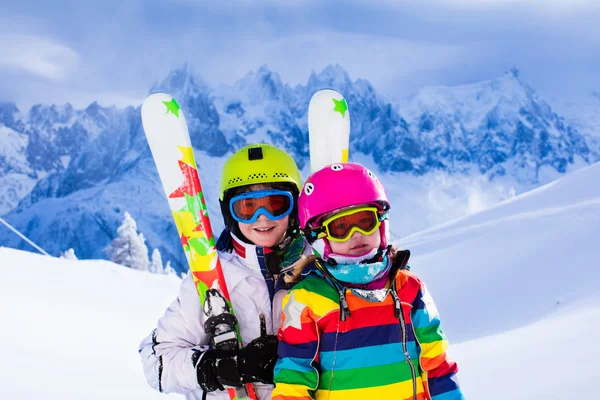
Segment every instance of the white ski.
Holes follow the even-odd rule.
[[[311,173],[331,163],[348,161],[349,136],[350,132],[350,117],[347,103],[344,97],[337,91],[330,89],[323,89],[316,92],[312,97],[309,104],[308,113],[308,125],[310,152]]]

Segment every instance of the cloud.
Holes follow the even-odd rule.
[[[436,43],[385,36],[359,33],[322,32],[280,36],[267,41],[257,38],[248,37],[238,41],[235,49],[231,48],[226,51],[222,51],[207,59],[200,55],[190,60],[208,81],[231,84],[237,79],[244,76],[248,69],[255,69],[264,64],[281,75],[283,81],[291,84],[306,83],[312,70],[318,72],[330,64],[340,64],[347,70],[352,79],[366,78],[377,87],[381,87],[393,80],[409,81],[422,74],[442,71],[469,63],[482,47],[478,42],[459,44]],[[228,62],[233,58],[234,53],[235,63]]]
[[[41,82],[54,82],[53,94],[61,93],[61,102],[69,89],[94,94],[124,93],[125,98],[114,101],[121,103],[146,93],[152,83],[186,62],[193,64],[210,86],[233,83],[264,63],[280,74],[283,81],[292,84],[307,82],[311,70],[319,71],[332,62],[342,65],[353,79],[366,77],[379,92],[393,97],[402,97],[428,85],[458,85],[496,77],[514,65],[520,69],[524,80],[535,88],[561,94],[568,90],[579,92],[600,87],[600,77],[596,71],[600,56],[599,2],[590,0],[433,0],[426,2],[418,0],[374,0],[370,2],[351,0],[346,2],[292,1],[280,6],[273,0],[237,0],[234,7],[207,0],[122,1],[110,0],[94,3],[71,0],[57,0],[53,3],[26,0],[7,4],[7,17],[0,16],[0,88],[4,96],[18,93],[19,98],[32,102],[41,97]],[[31,92],[25,93],[25,81],[30,81]]]
[[[40,36],[30,35],[16,35],[3,33],[0,37],[0,54],[2,54],[2,58],[0,58],[0,69],[8,69],[21,71],[55,82],[65,81],[80,63],[81,58],[77,52],[71,48],[58,42]]]
[[[475,1],[471,0],[435,0],[430,2],[430,5],[439,5],[458,6],[463,8],[476,9],[494,8],[500,6],[509,6],[514,7],[531,6],[537,9],[550,7],[551,9],[572,10],[579,8],[587,8],[598,5],[597,0],[479,0]],[[401,5],[401,3],[395,0],[375,0],[374,3],[390,5]]]

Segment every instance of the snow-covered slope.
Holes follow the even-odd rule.
[[[145,381],[137,348],[142,338],[149,334],[168,305],[176,296],[180,280],[174,276],[158,275],[133,270],[105,261],[74,261],[43,256],[21,251],[0,247],[0,262],[2,273],[0,281],[0,301],[2,305],[2,328],[0,332],[0,342],[4,344],[0,374],[3,378],[0,387],[0,398],[20,400],[40,399],[65,400],[96,399],[164,399],[165,395],[153,390]],[[167,398],[182,398],[175,395]]]
[[[453,340],[463,340],[512,329],[549,314],[592,294],[600,294],[600,240],[600,162],[566,176],[554,182],[513,198],[481,212],[404,238],[399,241],[401,246],[411,249],[414,257],[411,263],[415,272],[424,278],[430,287],[442,313],[447,321],[445,327]]]
[[[572,304],[541,320],[508,332],[496,334],[451,346],[451,351],[458,363],[460,370],[459,374],[466,399],[502,400],[544,400],[597,399],[597,379],[600,374],[600,348],[597,344],[597,339],[593,333],[600,329],[600,299],[596,297],[579,299]]]

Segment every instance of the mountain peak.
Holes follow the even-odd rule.
[[[15,103],[9,102],[0,102],[0,124],[5,126],[16,130],[16,122],[19,118],[20,111],[19,110]]]
[[[352,86],[352,81],[344,68],[338,64],[333,65],[329,63],[319,74],[312,71],[307,84],[307,89],[314,91],[324,87],[331,87],[342,91],[349,86]]]
[[[54,123],[67,123],[72,117],[75,111],[73,107],[70,103],[66,103],[63,105],[54,105],[46,106],[48,105],[37,104],[31,107],[28,118],[32,124],[40,126],[48,126]]]
[[[514,66],[513,66],[510,71],[510,72],[514,77],[518,79],[519,77],[520,72],[519,69]]]
[[[258,104],[268,99],[275,100],[281,100],[284,85],[278,73],[271,71],[267,65],[263,63],[256,72],[252,71],[248,72],[244,77],[235,84],[239,89],[247,93],[249,99],[252,104]]]
[[[97,101],[95,101],[88,105],[87,109],[86,107],[86,112],[91,113],[96,113],[101,107]]]
[[[171,70],[165,79],[159,84],[154,84],[149,93],[160,91],[169,93],[179,98],[184,98],[184,97],[206,91],[208,87],[201,78],[196,74],[192,65],[185,62],[181,67]]]
[[[403,110],[403,115],[410,120],[421,115],[424,109],[428,109],[428,113],[441,113],[455,116],[464,119],[466,115],[472,120],[481,120],[493,108],[497,106],[517,112],[521,107],[530,108],[532,103],[546,104],[538,98],[535,91],[520,79],[520,72],[515,66],[508,71],[493,79],[457,86],[437,86],[425,87],[419,90],[418,94],[408,101],[407,108]]]
[[[335,65],[330,64],[323,69],[318,75],[318,77],[325,78],[333,77],[334,78],[341,78],[350,82],[350,78],[347,72],[343,67],[336,63]]]

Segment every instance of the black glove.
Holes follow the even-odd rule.
[[[244,383],[253,382],[259,382],[273,384],[273,374],[277,358],[278,340],[276,336],[272,335],[267,335],[265,322],[263,314],[261,317],[261,336],[253,340],[249,344],[239,351],[238,360],[238,371]]]
[[[273,373],[277,357],[277,347],[278,343],[276,335],[266,335],[266,327],[264,316],[261,315],[261,336],[255,339],[242,349],[226,350],[211,349],[206,351],[196,366],[198,383],[205,392],[224,390],[226,386],[239,387],[246,383],[252,382],[273,383]]]

